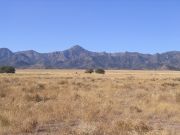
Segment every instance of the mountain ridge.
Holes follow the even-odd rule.
[[[103,52],[95,52],[87,50],[82,47],[78,45],[76,45],[72,47],[63,51],[58,51],[47,53],[40,53],[33,50],[29,50],[16,52],[13,52],[7,48],[0,48],[0,66],[8,65],[13,66],[17,68],[57,68],[64,69],[62,68],[73,69],[79,69],[94,68],[117,69],[135,69],[133,70],[151,69],[155,70],[157,69],[176,70],[180,70],[180,51],[172,51],[161,53],[151,54],[147,54],[136,52],[117,52],[113,53]]]

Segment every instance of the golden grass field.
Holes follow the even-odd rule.
[[[17,70],[17,74],[0,74],[0,135],[179,135],[180,131],[180,72],[166,71],[106,71],[106,75],[96,74],[85,74],[83,70]]]

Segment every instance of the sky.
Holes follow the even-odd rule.
[[[74,45],[79,45],[88,50],[100,52],[104,51],[109,52],[123,52],[127,51],[131,52],[152,53],[163,52],[175,50],[180,51],[180,0],[0,0],[0,48],[8,48],[14,52],[24,50],[35,50],[39,52],[48,52],[64,50],[69,48]]]

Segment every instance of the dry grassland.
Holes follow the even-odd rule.
[[[106,75],[94,74],[86,74],[79,70],[18,70],[16,74],[0,74],[0,135],[179,135],[180,131],[180,72],[164,71],[107,71]]]

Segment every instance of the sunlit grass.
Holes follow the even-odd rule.
[[[69,134],[82,135],[86,134],[99,135],[158,135],[177,135],[180,131],[180,72],[162,71],[107,71],[105,75],[95,74],[86,74],[81,70],[18,70],[16,74],[0,74],[0,134],[4,135],[8,134],[19,133],[45,134],[60,135]]]

